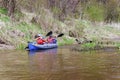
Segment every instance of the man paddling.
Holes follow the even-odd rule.
[[[36,36],[36,40],[37,44],[42,44],[42,46],[45,42],[46,44],[46,40],[44,40],[43,36],[40,34],[39,34]]]

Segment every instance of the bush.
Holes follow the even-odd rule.
[[[84,49],[95,49],[96,45],[98,44],[95,43],[85,43],[81,45],[81,48]]]
[[[0,8],[0,14],[7,14],[8,11],[6,11],[8,10],[4,8]]]
[[[58,44],[59,46],[63,45],[67,44],[65,45],[72,44],[73,44],[74,40],[75,39],[71,39],[64,37],[63,36],[62,40],[58,40]]]
[[[105,14],[104,9],[105,11],[104,6],[98,6],[97,3],[95,4],[93,6],[93,4],[86,8],[85,10],[85,14],[87,14],[88,18],[92,21],[103,21],[104,19],[104,12]]]

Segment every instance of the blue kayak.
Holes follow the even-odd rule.
[[[40,44],[36,44],[35,42],[31,42],[29,43],[28,44],[28,48],[30,51],[35,50],[45,50],[49,49],[56,48],[58,47],[57,43],[46,43],[42,45]]]

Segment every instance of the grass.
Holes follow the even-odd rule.
[[[18,30],[26,36],[23,37],[21,37],[17,38],[21,40],[19,40],[19,44],[20,45],[16,44],[17,49],[23,49],[26,45],[28,41],[33,41],[33,39],[34,35],[39,33],[43,33],[43,31],[37,26],[33,24],[28,24],[24,22],[22,22],[18,24],[11,29],[14,30]]]
[[[3,8],[0,8],[0,12],[1,16],[0,14],[0,20],[6,22],[10,21],[9,17],[5,15],[7,15],[7,9]]]
[[[72,44],[74,43],[74,39],[71,39],[64,37],[63,36],[62,40],[58,40],[58,44],[59,46]]]
[[[4,22],[9,22],[10,20],[10,18],[9,17],[4,15],[5,16],[0,16],[0,20]]]
[[[105,10],[103,6],[98,6],[97,3],[96,4],[92,5],[94,4],[90,5],[89,4],[89,8],[87,8],[86,7],[85,12],[88,16],[90,20],[95,21],[103,21],[104,19],[104,15],[105,11],[104,13]]]
[[[20,22],[15,22],[12,24],[9,17],[7,15],[6,17],[7,11],[8,10],[1,8],[0,7],[0,12],[1,16],[0,17],[0,21],[7,23],[6,26],[7,27],[2,28],[0,32],[0,36],[1,38],[10,42],[10,44],[14,45],[17,49],[25,49],[23,48],[27,46],[27,41],[33,41],[34,37],[34,35],[40,33],[44,35],[45,31],[53,30],[54,32],[61,33],[61,32],[69,35],[69,32],[70,30],[74,32],[75,36],[76,34],[78,38],[85,37],[83,36],[90,38],[95,39],[96,42],[101,36],[101,35],[105,35],[105,30],[111,32],[113,31],[113,28],[107,28],[107,30],[101,27],[100,26],[100,30],[96,25],[96,29],[98,29],[98,31],[96,31],[94,26],[90,21],[77,19],[71,19],[67,21],[67,19],[64,23],[59,21],[60,20],[55,19],[53,15],[47,10],[43,11],[41,11],[41,14],[37,15],[41,17],[37,20],[40,22],[38,22],[39,24],[28,23],[23,20],[22,22],[22,18],[26,16],[18,11],[15,14],[15,15],[18,19],[21,18]],[[86,10],[86,14],[88,14],[89,18],[92,20],[97,20],[99,21],[103,20],[103,13],[104,13],[102,9],[104,8],[96,5],[92,5],[87,9]],[[75,39],[64,36],[60,38],[58,38],[58,44],[59,46],[63,45],[72,44],[74,43],[74,40]],[[90,49],[94,49],[97,45],[96,43],[84,43],[86,44],[82,44],[82,48]],[[16,37],[11,37],[11,34],[8,34],[8,32],[16,31],[17,29],[19,32],[24,34],[24,37],[18,36],[16,33],[13,34],[17,35]],[[57,7],[55,7],[51,10],[55,13],[53,14],[57,14],[61,12]],[[119,30],[117,32],[115,28],[114,31],[115,32],[120,35]],[[99,37],[97,33],[92,33],[95,31],[99,33]],[[42,26],[37,26],[40,25]],[[107,32],[106,34],[108,34]],[[20,17],[21,16],[23,17]]]
[[[58,14],[62,12],[61,11],[58,7],[54,7],[53,6],[52,11],[54,14]]]
[[[21,50],[25,49],[25,48],[27,45],[21,43],[15,47],[17,48],[15,49]]]
[[[116,43],[115,45],[119,50],[120,48],[120,43]]]
[[[19,22],[20,19],[24,17],[24,15],[21,11],[17,10],[16,10],[14,15],[17,21],[18,20]]]
[[[0,6],[0,14],[5,14],[6,15],[8,11],[6,10],[8,9],[2,8]]]
[[[1,37],[0,38],[5,41],[9,44],[10,44],[16,47],[16,49],[23,49],[27,46],[27,42],[29,41],[33,41],[33,36],[38,33],[42,33],[44,32],[40,29],[41,28],[35,25],[30,23],[31,24],[29,24],[25,22],[21,22],[12,24],[10,21],[10,18],[7,16],[3,14],[2,15],[4,16],[0,16],[0,21],[4,22],[5,23],[5,27],[2,27],[0,31],[0,35]],[[20,34],[25,35],[23,37],[21,36],[20,35]],[[14,31],[16,32],[13,32]]]
[[[95,43],[85,43],[81,45],[82,49],[94,49],[95,48],[97,44]]]
[[[9,17],[5,15],[7,12],[5,9],[0,8],[0,14],[1,12],[2,16],[0,16],[0,21],[4,22],[6,24],[5,27],[2,27],[2,31],[1,29],[0,34],[1,38],[9,42],[9,44],[10,44],[16,47],[16,49],[23,49],[27,46],[27,42],[29,41],[33,41],[34,39],[34,35],[40,33],[44,35],[45,33],[41,28],[42,25],[40,26],[37,25],[32,23],[26,23],[25,21],[19,22],[14,22],[14,24],[12,24]],[[68,39],[64,37],[63,36],[62,41],[59,41],[58,39],[58,44],[60,45],[71,44],[73,43],[73,39]],[[24,15],[18,12],[17,13],[16,11],[15,16],[19,17],[19,15],[25,16]],[[62,24],[63,23],[58,22],[58,23],[55,24],[63,26]],[[22,34],[22,32],[24,36],[23,37],[18,35],[18,34]],[[51,18],[50,17],[50,21],[55,19]],[[55,7],[55,11],[57,10]],[[7,21],[7,25],[6,23]]]

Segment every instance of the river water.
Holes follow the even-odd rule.
[[[35,52],[19,51],[0,51],[0,80],[120,80],[120,51],[116,50],[104,50],[94,51],[80,52],[74,51],[69,48],[59,48],[57,49],[52,49],[44,51]]]

